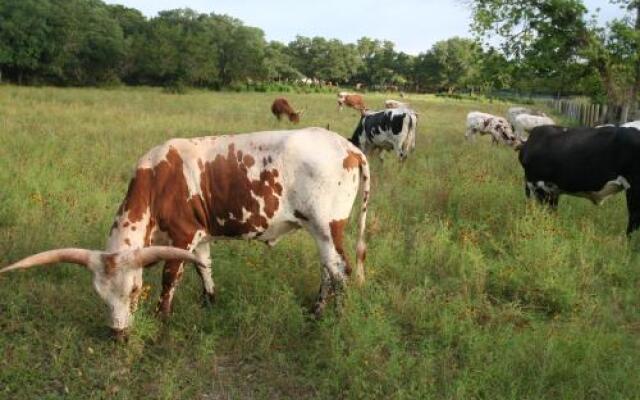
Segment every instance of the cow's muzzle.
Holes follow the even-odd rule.
[[[124,328],[125,329],[111,328],[110,329],[111,338],[116,342],[121,343],[127,343],[129,338],[129,334],[128,329]]]

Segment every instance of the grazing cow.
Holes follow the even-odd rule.
[[[640,226],[640,153],[640,136],[634,128],[605,127],[597,128],[582,127],[578,128],[565,128],[554,126],[541,126],[533,129],[529,138],[520,150],[519,159],[524,169],[526,183],[525,190],[527,197],[535,196],[538,201],[557,209],[560,194],[568,194],[587,198],[598,206],[605,198],[626,189],[628,216],[627,234],[631,233]]]
[[[521,114],[515,117],[515,134],[518,140],[524,140],[524,136],[525,132],[530,132],[534,128],[540,126],[551,125],[555,125],[554,120],[546,116],[542,116],[525,114]]]
[[[271,110],[274,116],[279,120],[281,120],[282,116],[285,115],[288,117],[290,122],[297,124],[300,120],[300,118],[304,112],[304,110],[298,111],[294,111],[294,110],[289,103],[285,97],[279,97],[274,100],[271,107]]]
[[[338,95],[338,110],[341,111],[343,106],[350,107],[360,111],[361,113],[365,111],[366,107],[362,96],[358,94],[353,94],[345,92],[339,92]]]
[[[538,116],[547,116],[546,114],[540,111],[524,107],[510,107],[507,111],[507,120],[515,131],[515,121],[517,116],[523,114],[533,115]]]
[[[365,154],[369,154],[373,150],[394,150],[400,159],[404,160],[415,147],[417,120],[417,115],[413,110],[406,108],[396,108],[375,112],[365,113],[361,118],[351,138],[351,142],[361,149]]]
[[[399,108],[409,108],[409,104],[395,100],[389,99],[384,101],[384,106],[386,109]]]
[[[94,273],[94,288],[111,309],[111,328],[117,337],[124,336],[142,289],[142,267],[162,259],[167,260],[164,267],[162,291],[158,311],[165,315],[170,313],[174,292],[183,272],[184,260],[194,261],[203,284],[205,299],[214,300],[209,241],[222,238],[255,239],[273,246],[283,234],[302,227],[310,232],[318,247],[323,267],[321,288],[313,311],[320,316],[330,295],[340,288],[352,272],[344,248],[344,235],[350,212],[360,185],[363,190],[356,255],[355,282],[364,282],[364,261],[366,250],[364,239],[366,212],[370,185],[369,168],[365,155],[342,136],[318,127],[296,130],[170,140],[152,149],[140,159],[124,200],[112,226],[105,251],[74,249],[54,250],[29,257],[5,268],[1,272],[44,264],[66,262],[84,265]],[[174,247],[153,247],[169,245]]]
[[[504,143],[511,146],[516,145],[518,141],[512,131],[511,126],[505,118],[500,117],[485,113],[474,111],[476,112],[470,112],[467,116],[467,128],[465,134],[466,140],[475,140],[476,134],[484,135],[485,134],[491,134],[493,144]]]

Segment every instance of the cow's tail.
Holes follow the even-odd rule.
[[[364,272],[364,264],[367,249],[365,241],[366,219],[368,204],[370,193],[370,184],[371,180],[370,175],[369,165],[365,158],[363,158],[363,162],[360,163],[360,181],[361,199],[362,203],[360,213],[358,227],[358,236],[356,250],[356,266],[354,276],[354,280],[357,285],[362,285],[365,279]]]

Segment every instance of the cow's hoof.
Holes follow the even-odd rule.
[[[325,302],[321,302],[317,301],[311,308],[310,311],[312,315],[316,320],[320,320],[323,316],[326,305],[326,303]]]
[[[157,307],[155,313],[156,318],[161,319],[159,320],[164,321],[168,320],[171,314],[171,307],[160,303]]]
[[[204,292],[202,296],[202,305],[203,307],[208,309],[213,308],[214,305],[216,301],[216,297],[215,293],[208,293]]]

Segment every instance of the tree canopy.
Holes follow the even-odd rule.
[[[396,87],[406,90],[440,92],[476,91],[488,93],[498,90],[559,95],[578,94],[590,96],[596,101],[630,105],[634,110],[640,86],[640,0],[609,0],[627,11],[627,16],[600,27],[588,14],[582,0],[462,0],[472,8],[471,26],[476,38],[452,38],[438,42],[418,55],[410,55],[397,50],[392,41],[362,37],[352,44],[329,38],[298,36],[289,43],[267,42],[263,31],[230,16],[212,13],[204,14],[188,9],[166,10],[149,19],[137,10],[119,5],[109,5],[100,0],[3,0],[0,4],[0,79],[21,84],[96,85],[119,83],[134,85],[184,85],[217,89],[254,82],[319,82],[376,89]]]

